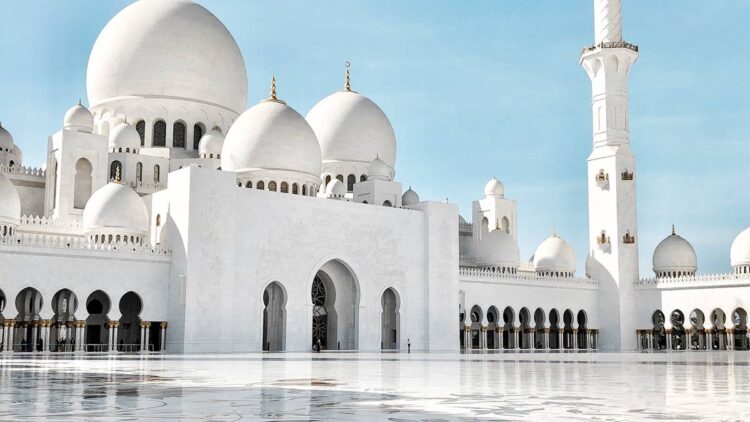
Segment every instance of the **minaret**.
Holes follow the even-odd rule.
[[[594,0],[595,44],[583,50],[580,62],[592,81],[593,149],[588,159],[589,210],[590,249],[586,267],[588,275],[600,282],[598,319],[600,349],[605,350],[635,350],[636,321],[633,283],[638,278],[637,223],[635,174],[635,159],[629,146],[627,78],[632,65],[638,59],[638,47],[622,40],[621,0]]]

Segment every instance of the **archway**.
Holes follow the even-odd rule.
[[[13,351],[33,351],[41,333],[41,328],[34,321],[41,319],[39,315],[43,305],[43,297],[39,291],[31,287],[27,287],[17,294],[16,301],[16,308],[19,312],[16,318],[16,327],[15,334],[13,338],[14,344]]]
[[[535,309],[534,318],[535,327],[534,336],[534,349],[544,349],[546,344],[545,333],[545,316],[544,311],[540,308]]]
[[[588,348],[588,335],[587,320],[587,316],[584,310],[579,310],[577,317],[578,328],[577,331],[577,340],[578,348],[584,350]]]
[[[477,349],[481,348],[480,340],[481,328],[481,323],[483,318],[483,314],[482,309],[477,304],[472,307],[470,314],[471,322],[470,330],[471,328],[471,346],[473,349]]]
[[[264,351],[281,351],[285,350],[286,314],[286,293],[280,283],[274,281],[268,285],[264,291],[263,296],[264,309],[263,312],[263,334],[262,343]]]
[[[653,348],[657,350],[665,350],[667,347],[667,339],[665,325],[665,316],[659,309],[652,314],[652,320],[653,326],[652,330],[653,336]]]
[[[332,260],[323,265],[314,277],[311,289],[311,296],[313,312],[311,344],[318,344],[322,349],[337,350],[356,350],[358,346],[358,325],[359,293],[358,284],[351,270],[343,262],[336,260]]]
[[[531,349],[531,340],[529,334],[531,319],[530,313],[528,309],[524,307],[520,310],[519,315],[520,330],[518,335],[519,347],[521,349]]]
[[[121,315],[116,347],[118,351],[131,352],[140,350],[141,338],[141,329],[140,324],[141,320],[139,316],[142,310],[142,301],[139,295],[131,291],[123,295],[119,303],[119,307]]]
[[[396,350],[400,349],[400,299],[396,291],[392,288],[388,288],[383,293],[381,297],[381,348],[388,350]]]
[[[499,312],[495,306],[490,306],[487,313],[487,319],[488,323],[486,335],[487,336],[486,340],[488,349],[497,349],[501,348],[500,342],[497,333],[497,329],[499,326]]]
[[[563,331],[563,349],[572,349],[574,344],[573,339],[574,334],[573,331],[573,313],[569,308],[563,313],[563,324],[564,322]]]
[[[698,309],[694,309],[690,314],[690,321],[692,328],[690,338],[690,347],[694,350],[705,350],[706,346],[705,341],[705,327],[704,329],[705,317],[703,312]]]
[[[504,309],[503,316],[504,327],[503,332],[503,343],[502,345],[504,349],[512,349],[515,347],[516,341],[514,334],[513,336],[514,329],[515,315],[514,311],[511,307],[507,307]]]
[[[76,296],[70,289],[62,289],[53,296],[51,304],[54,315],[52,321],[52,326],[50,332],[48,349],[53,351],[68,352],[75,351],[76,328],[73,326],[76,319],[74,315],[78,305],[78,301]]]
[[[92,165],[87,159],[81,158],[76,163],[75,170],[74,193],[74,209],[83,209],[92,193]]]
[[[741,307],[734,310],[732,314],[733,330],[733,345],[735,350],[749,350],[750,348],[748,344],[747,329],[747,312]]]
[[[711,321],[712,325],[711,338],[711,348],[714,350],[726,350],[726,329],[725,324],[726,320],[726,316],[722,309],[716,308],[711,313]]]
[[[109,331],[106,326],[110,319],[107,316],[111,306],[111,302],[109,296],[101,290],[97,290],[90,294],[86,301],[86,309],[88,316],[86,319],[86,332],[85,337],[86,351],[108,351],[105,345],[109,345]]]
[[[560,349],[561,347],[559,339],[560,339],[559,332],[560,334],[559,325],[559,312],[553,308],[550,312],[549,316],[550,328],[549,336],[548,340],[550,349]]]
[[[673,350],[685,350],[687,347],[686,335],[684,325],[685,320],[684,315],[681,311],[676,309],[671,313],[670,318],[671,323],[672,327],[671,334],[671,345]]]

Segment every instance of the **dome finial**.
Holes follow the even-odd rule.
[[[82,106],[82,102],[81,98],[79,98],[78,103],[79,106]]]
[[[672,233],[670,234],[675,235],[676,235],[676,231],[675,226],[676,225],[672,224]]]
[[[121,179],[120,168],[119,166],[116,166],[115,171],[114,183],[121,183]]]
[[[552,233],[552,237],[558,237],[558,235],[556,229],[556,225],[553,224]]]
[[[270,94],[269,98],[273,100],[277,100],[276,88],[276,84],[275,75],[273,75],[272,78]]]
[[[350,67],[351,65],[349,61],[345,61],[345,91],[347,92],[351,92],[350,77]]]

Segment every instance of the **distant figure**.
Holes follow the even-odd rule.
[[[36,344],[37,351],[41,352],[43,349],[43,341],[40,337],[37,341],[37,346]]]
[[[322,343],[319,337],[317,340],[317,350],[319,353],[322,349]]]
[[[119,347],[118,348],[119,351],[123,351],[124,347],[124,339],[120,339],[118,343]]]
[[[411,346],[410,339],[407,339],[407,350],[410,355],[410,350]]]

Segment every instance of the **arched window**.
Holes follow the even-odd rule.
[[[302,195],[305,196],[307,195],[307,185],[302,185]]]
[[[352,193],[354,185],[356,182],[356,176],[352,174],[347,177],[347,191]]]
[[[336,180],[337,179],[343,183],[344,181],[343,175],[340,174],[336,176]]]
[[[268,184],[268,190],[271,191],[275,192],[277,189],[277,185],[275,181],[270,181]]]
[[[135,126],[140,138],[141,142],[140,144],[142,147],[145,146],[145,120],[141,120],[137,122]]]
[[[202,124],[198,123],[194,125],[193,144],[193,149],[197,151],[199,148],[199,143],[204,133],[204,128]]]
[[[331,180],[332,180],[331,175],[327,175],[325,178],[325,187],[326,187],[330,184]]]
[[[280,192],[285,193],[289,193],[289,186],[287,182],[282,182],[280,186]]]
[[[263,181],[258,181],[256,185],[258,190],[263,190],[265,189],[265,185]]]
[[[250,181],[249,180],[246,184],[246,188],[252,188],[252,182]]]
[[[391,202],[387,200],[383,202],[383,206],[387,207],[391,207],[393,206]]]
[[[140,162],[139,161],[136,165],[136,182],[141,183],[142,183],[143,175],[143,164]]]
[[[222,129],[221,128],[217,126],[213,126],[212,130],[215,131],[219,133],[223,133]]]
[[[87,159],[82,158],[77,161],[75,169],[76,169],[74,191],[74,209],[83,209],[92,193],[92,165]]]
[[[186,148],[186,125],[182,122],[175,122],[173,125],[173,147],[178,148]]]
[[[162,147],[166,146],[166,123],[161,120],[154,122],[153,133],[153,140],[152,145],[155,147]]]
[[[120,181],[117,179],[121,178],[122,172],[122,165],[120,161],[115,160],[111,163],[110,170],[110,180],[115,181]]]
[[[364,182],[367,181],[367,176],[365,175],[361,175],[360,178],[360,182]]]
[[[292,194],[296,194],[295,195],[299,193],[298,188],[298,187],[297,183],[293,183],[292,186]]]
[[[159,165],[155,165],[154,168],[154,174],[153,172],[154,178],[153,176],[154,182],[156,184],[160,183],[160,167]]]

